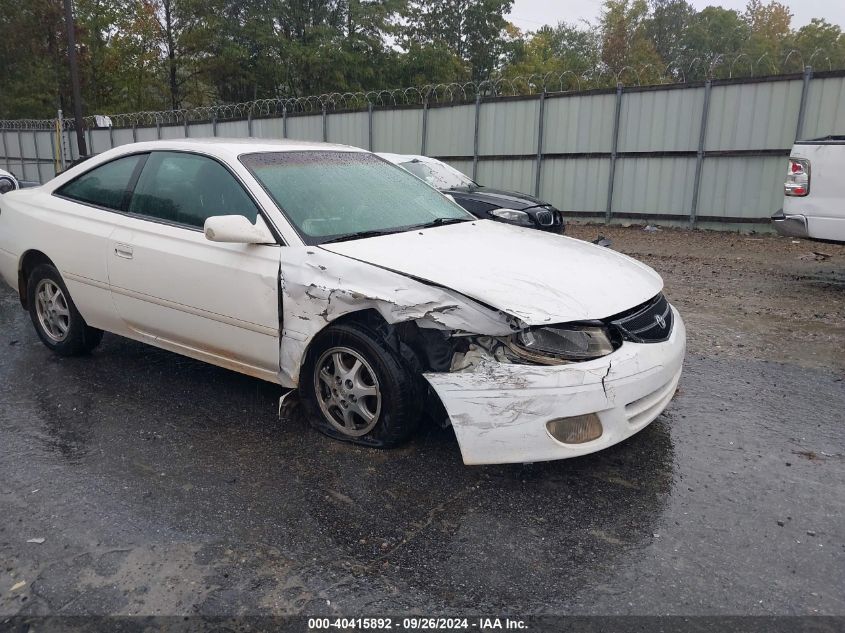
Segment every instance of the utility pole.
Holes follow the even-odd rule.
[[[87,147],[84,132],[84,125],[82,115],[82,105],[76,49],[74,20],[73,15],[72,0],[64,0],[66,26],[68,39],[68,53],[70,68],[75,124],[78,149],[80,157],[87,155]]]

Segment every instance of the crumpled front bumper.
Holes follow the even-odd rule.
[[[657,417],[671,401],[681,375],[686,343],[686,329],[680,316],[673,306],[674,326],[670,339],[661,343],[638,344],[626,342],[613,354],[593,361],[555,366],[520,365],[492,361],[483,363],[467,371],[423,374],[439,396],[449,416],[459,444],[464,463],[469,465],[545,461],[574,457],[598,451],[613,445],[640,431]],[[596,413],[604,430],[599,438],[582,444],[564,444],[553,438],[545,427],[551,419]]]

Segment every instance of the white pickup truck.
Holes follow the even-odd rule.
[[[845,242],[845,136],[829,136],[824,138],[796,142],[791,153],[785,186],[784,208],[772,216],[773,227],[782,235],[815,239]]]

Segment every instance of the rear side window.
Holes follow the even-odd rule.
[[[86,173],[60,188],[56,193],[64,197],[81,202],[116,210],[122,210],[122,205],[134,171],[143,155],[134,155],[115,160],[90,170]]]
[[[201,228],[209,217],[224,215],[243,215],[252,223],[256,222],[258,210],[255,204],[232,174],[218,162],[209,158],[192,154],[176,152],[152,152],[144,167],[133,194],[129,209],[130,213],[165,221]]]

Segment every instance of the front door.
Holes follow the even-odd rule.
[[[279,367],[279,245],[230,244],[207,241],[201,228],[209,216],[243,214],[253,223],[263,221],[256,204],[226,167],[212,158],[187,152],[151,152],[134,189],[127,213],[111,236],[108,255],[109,283],[116,310],[133,336],[161,347],[271,381],[276,381]]]

